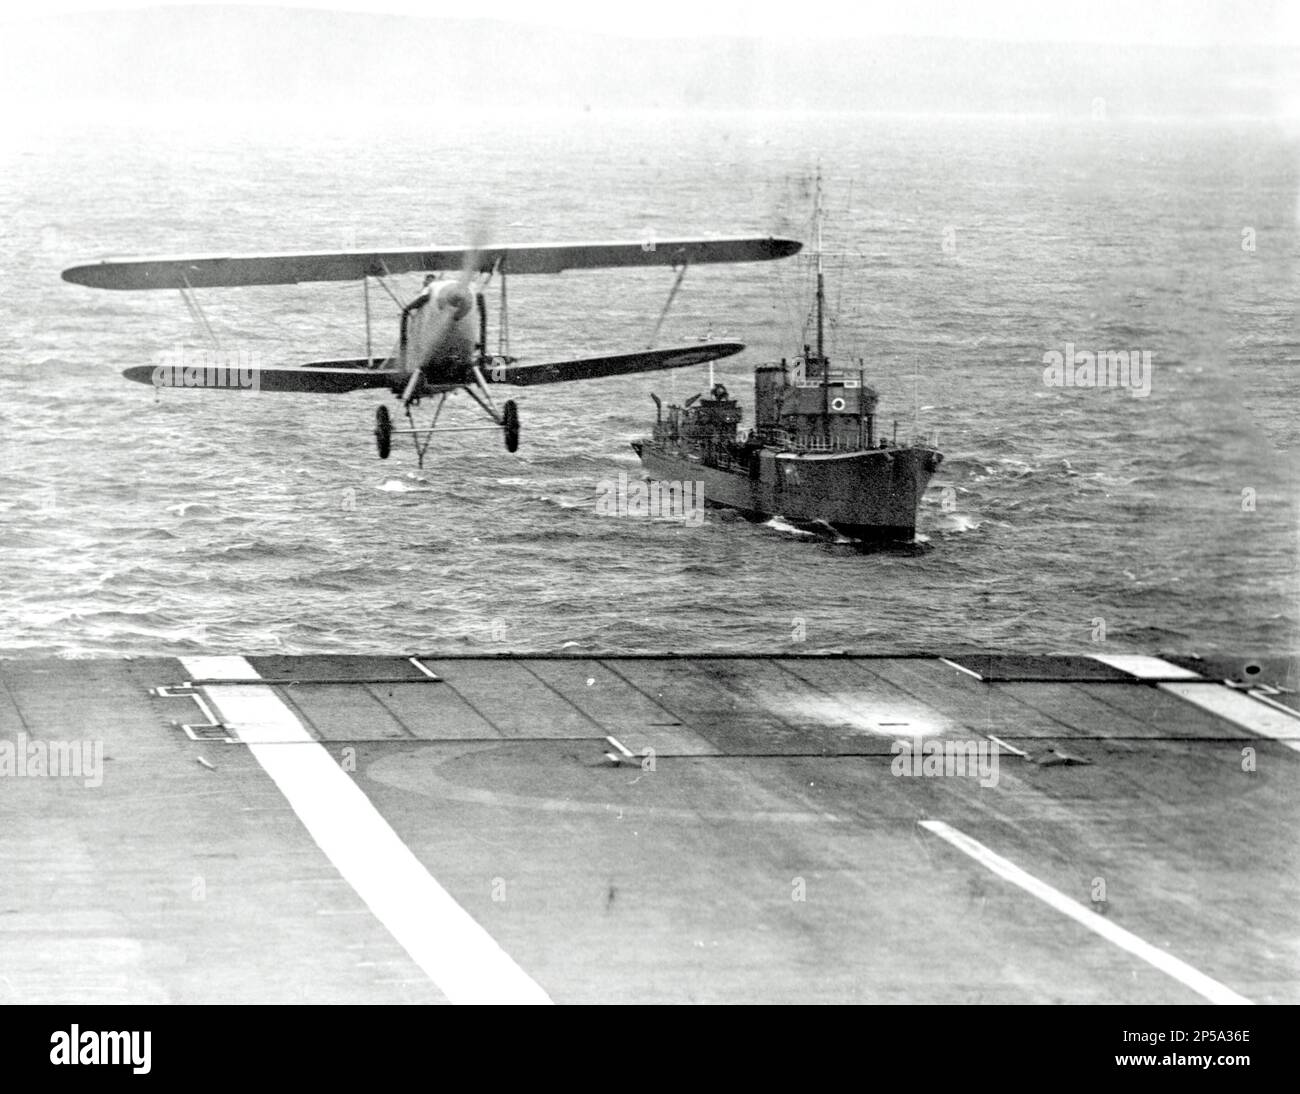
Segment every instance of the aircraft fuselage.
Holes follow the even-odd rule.
[[[454,385],[468,379],[479,350],[480,326],[474,286],[452,281],[432,282],[404,309],[399,354],[403,367],[420,371],[429,386]]]

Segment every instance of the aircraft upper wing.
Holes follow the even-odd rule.
[[[573,381],[684,367],[736,354],[744,349],[744,344],[731,342],[712,342],[690,347],[667,348],[535,364],[496,365],[484,374],[487,381],[519,386]]]
[[[349,280],[413,272],[460,272],[471,260],[480,273],[500,267],[508,274],[551,274],[573,269],[764,261],[790,256],[802,249],[799,241],[773,237],[739,237],[525,245],[506,245],[477,248],[419,248],[376,251],[313,252],[251,255],[172,256],[112,259],[71,267],[61,273],[65,281],[97,288],[129,290],[229,287]]]

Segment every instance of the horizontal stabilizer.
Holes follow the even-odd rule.
[[[743,343],[727,342],[712,342],[689,347],[678,347],[534,364],[495,365],[485,374],[489,382],[521,386],[591,379],[690,366],[733,355],[745,349]]]
[[[405,370],[387,370],[362,367],[277,366],[252,367],[179,365],[137,366],[124,370],[123,375],[130,380],[158,387],[337,394],[366,389],[386,389],[401,391],[410,376]]]
[[[798,253],[803,244],[794,240],[765,237],[658,240],[648,237],[645,241],[508,245],[480,248],[416,248],[391,250],[233,255],[174,256],[113,259],[72,267],[63,271],[63,280],[91,287],[118,290],[176,289],[362,280],[366,276],[385,276],[414,272],[461,272],[467,267],[480,274],[499,268],[508,274],[554,274],[565,270],[642,266],[672,266],[773,260]]]

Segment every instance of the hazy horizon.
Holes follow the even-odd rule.
[[[1144,0],[1098,0],[1086,5],[1054,5],[1038,0],[989,0],[976,6],[957,0],[881,0],[854,10],[835,0],[805,0],[796,13],[782,0],[661,0],[652,7],[613,7],[586,0],[552,0],[543,6],[524,0],[476,0],[469,15],[456,20],[552,27],[618,37],[665,39],[688,37],[809,38],[865,39],[891,37],[928,37],[978,40],[1084,44],[1205,45],[1246,44],[1300,46],[1300,8],[1273,0]],[[0,23],[74,13],[205,7],[285,9],[407,16],[445,22],[442,11],[431,14],[424,0],[190,0],[162,4],[152,0],[46,0],[37,16],[0,9]]]
[[[195,5],[66,12],[7,22],[0,46],[0,98],[21,113],[81,109],[93,118],[119,110],[199,110],[206,115],[286,108],[310,115],[314,108],[400,118],[422,105],[468,116],[484,111],[717,110],[842,112],[945,116],[996,115],[1053,116],[1109,120],[1173,117],[1300,117],[1300,48],[1246,41],[1213,45],[1061,42],[907,34],[787,38],[709,32],[681,35],[669,19],[661,37],[513,21],[487,17],[453,18],[280,6]]]

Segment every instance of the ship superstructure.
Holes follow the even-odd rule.
[[[824,325],[825,303],[819,182],[816,261],[816,344],[804,346],[802,355],[754,369],[754,426],[742,431],[742,410],[723,385],[715,384],[707,396],[664,408],[656,396],[656,421],[652,437],[633,443],[650,478],[673,481],[702,480],[708,504],[733,508],[753,517],[779,517],[801,526],[827,526],[853,538],[868,541],[913,539],[920,498],[942,459],[940,451],[926,440],[897,444],[896,422],[886,438],[877,425],[877,393],[865,383],[865,367],[835,367],[825,352]]]

